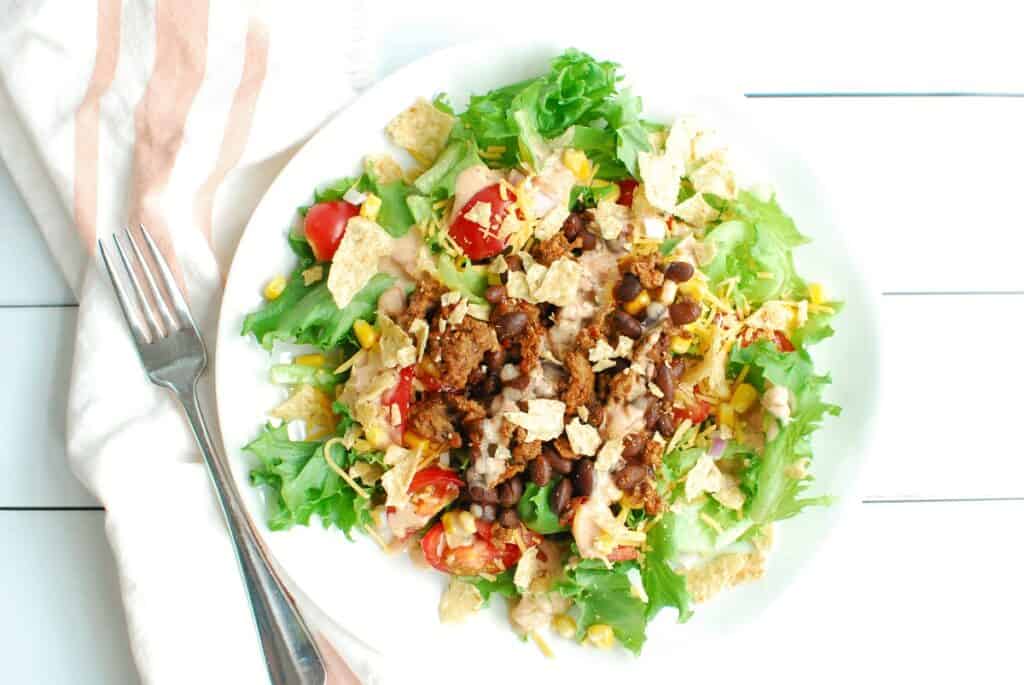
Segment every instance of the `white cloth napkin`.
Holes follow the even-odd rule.
[[[268,681],[234,558],[199,455],[173,398],[145,380],[105,274],[99,272],[94,241],[119,227],[143,222],[180,269],[194,313],[211,349],[224,273],[246,219],[292,150],[371,79],[373,48],[367,6],[360,0],[283,3],[201,0],[186,3],[167,0],[34,0],[6,3],[0,34],[0,152],[80,303],[68,413],[68,452],[74,471],[106,507],[106,529],[117,560],[132,647],[143,682],[156,684],[257,683]],[[330,640],[356,675],[332,654],[332,683],[381,682],[377,655],[302,601],[317,634]],[[205,407],[212,419],[214,406],[207,387]]]

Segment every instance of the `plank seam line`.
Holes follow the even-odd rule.
[[[989,502],[1024,502],[1024,496],[998,496],[994,497],[936,498],[920,497],[922,498],[896,498],[872,497],[861,499],[862,504],[910,504],[953,503],[957,502],[964,503]]]
[[[28,304],[0,304],[0,309],[37,309],[60,308],[79,308],[79,303],[50,303],[36,304],[30,303]]]
[[[882,295],[888,297],[919,296],[1019,296],[1024,295],[1024,290],[994,290],[990,291],[883,291]]]
[[[759,92],[745,93],[744,96],[751,99],[811,99],[818,98],[822,99],[833,98],[932,98],[1019,98],[1024,97],[1024,93],[1017,92],[979,91],[973,92],[969,91],[897,92],[852,92],[823,92],[787,93]]]

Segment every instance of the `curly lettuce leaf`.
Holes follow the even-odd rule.
[[[371,319],[375,318],[377,299],[395,281],[392,276],[383,273],[375,274],[344,309],[338,308],[324,281],[310,286],[305,285],[300,270],[295,271],[282,294],[277,299],[265,303],[260,309],[247,315],[243,323],[242,335],[253,334],[264,347],[270,349],[276,340],[315,345],[323,349],[330,349],[338,346],[358,319]]]
[[[520,594],[514,583],[514,569],[509,569],[491,579],[485,578],[480,576],[466,577],[463,580],[475,586],[481,594],[484,602],[484,607],[488,605],[491,597],[495,594],[508,598],[516,597]]]
[[[483,163],[479,155],[476,143],[471,140],[454,139],[454,135],[448,144],[435,161],[432,166],[421,174],[415,181],[413,185],[416,192],[436,200],[445,199],[454,195],[454,187],[457,176],[466,168]]]
[[[267,427],[261,435],[242,449],[259,459],[259,464],[250,473],[250,480],[255,485],[266,486],[270,492],[271,509],[268,524],[272,530],[285,530],[294,525],[307,525],[312,514],[319,515],[325,527],[334,526],[340,529],[351,539],[351,531],[355,528],[364,528],[373,524],[370,499],[361,497],[327,465],[323,452],[324,444],[319,442],[293,442],[288,439],[286,426],[275,428]],[[336,443],[331,454],[334,461],[343,467],[350,465],[357,456]]]
[[[458,268],[450,256],[446,254],[441,254],[438,259],[438,280],[452,290],[461,293],[470,301],[479,304],[487,303],[483,296],[488,286],[488,280],[486,267],[469,265],[464,268]]]
[[[524,524],[532,530],[543,535],[551,534],[567,530],[565,526],[561,525],[558,515],[551,509],[550,502],[551,493],[557,482],[553,480],[546,485],[541,487],[532,482],[527,485],[518,504],[518,513]]]
[[[675,513],[669,511],[663,515],[647,534],[646,552],[643,557],[641,567],[641,578],[648,600],[646,611],[646,619],[651,620],[664,608],[674,608],[677,612],[677,621],[681,623],[686,621],[692,614],[685,576],[676,572],[673,567],[681,552],[685,536],[687,521]]]
[[[559,592],[574,601],[580,613],[578,622],[577,638],[582,639],[589,627],[595,624],[605,624],[611,627],[618,641],[629,650],[639,654],[646,639],[647,608],[644,602],[634,594],[631,583],[627,575],[628,571],[636,567],[635,563],[617,563],[607,567],[600,560],[588,559],[567,570],[566,579],[555,587]]]
[[[760,390],[764,391],[766,379],[774,385],[788,387],[793,394],[794,406],[790,421],[781,427],[778,434],[766,444],[762,453],[755,458],[743,481],[743,487],[751,496],[747,506],[748,516],[757,524],[791,517],[807,506],[827,504],[832,500],[828,496],[803,497],[811,481],[810,477],[792,478],[790,467],[812,456],[810,438],[826,415],[839,415],[840,407],[823,401],[822,394],[831,379],[826,375],[815,375],[810,357],[806,351],[781,352],[776,346],[766,341],[760,341],[745,348],[735,347],[730,356],[730,368],[750,367],[746,379]]]
[[[796,272],[792,257],[792,249],[808,240],[797,231],[791,218],[782,211],[774,196],[765,202],[749,191],[740,191],[738,199],[727,205],[723,214],[723,221],[707,234],[707,241],[714,246],[714,259],[704,270],[711,284],[716,288],[727,278],[739,277],[736,292],[754,306],[772,299],[802,299],[806,294],[806,285]]]
[[[480,149],[497,151],[487,159],[492,166],[511,167],[523,161],[537,165],[550,153],[549,141],[564,135],[570,138],[565,143],[585,151],[598,168],[597,177],[608,180],[620,179],[636,173],[636,157],[639,150],[650,150],[645,124],[639,120],[640,100],[627,91],[619,92],[616,87],[620,79],[617,63],[599,60],[572,48],[553,59],[547,74],[490,91],[483,95],[472,96],[465,111],[459,114],[459,123],[451,137],[472,139]]]

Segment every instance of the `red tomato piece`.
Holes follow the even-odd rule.
[[[696,398],[696,405],[680,408],[673,408],[673,416],[677,424],[688,418],[695,426],[704,421],[711,413],[711,405],[703,400]],[[694,391],[697,391],[695,386]]]
[[[429,467],[416,473],[411,482],[409,489],[411,503],[417,515],[428,519],[434,516],[458,497],[463,482],[453,470],[437,467]]]
[[[319,261],[331,261],[344,235],[349,219],[359,214],[360,207],[344,201],[333,201],[314,204],[307,212],[304,222],[304,226],[306,238],[312,248],[315,258]]]
[[[437,570],[455,575],[468,576],[484,573],[495,575],[515,565],[521,557],[522,552],[515,543],[505,543],[500,550],[493,539],[493,525],[477,518],[477,532],[471,544],[452,549],[447,546],[442,522],[437,522],[421,540],[421,545],[426,561]],[[521,526],[524,541],[528,547],[540,544],[542,537]]]
[[[785,353],[792,352],[796,349],[788,337],[780,331],[774,331],[770,332],[759,329],[747,329],[741,341],[741,347],[747,347],[758,340],[766,339],[775,344],[779,350]]]
[[[784,353],[793,352],[795,347],[786,335],[779,331],[774,332],[773,340],[778,348]]]
[[[614,549],[608,557],[608,560],[612,562],[618,562],[632,560],[638,558],[639,552],[636,547],[621,546],[621,545]]]
[[[617,182],[620,192],[617,203],[628,207],[632,207],[635,191],[638,186],[638,182],[632,179],[625,179]]]
[[[501,224],[515,200],[515,196],[507,188],[503,199],[500,184],[493,184],[482,189],[469,199],[452,220],[449,233],[452,238],[469,258],[475,261],[492,257],[504,250],[505,242],[498,235]],[[487,228],[466,217],[469,211],[481,202],[490,205],[490,223]]]
[[[405,426],[413,398],[413,389],[412,384],[416,369],[411,365],[400,369],[398,384],[390,391],[384,394],[381,401],[390,416],[391,406],[397,406],[401,419],[399,423],[391,425],[393,441],[401,444]]]

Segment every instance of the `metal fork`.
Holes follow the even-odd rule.
[[[140,226],[141,246],[129,229],[124,232],[128,245],[127,254],[117,234],[113,235],[113,242],[128,279],[128,289],[111,262],[101,240],[99,250],[148,378],[154,383],[170,390],[181,403],[206,464],[226,521],[249,598],[271,682],[275,685],[323,685],[326,675],[322,657],[292,598],[282,584],[256,534],[253,524],[244,511],[226,460],[211,438],[197,396],[197,382],[207,365],[206,349],[187,304],[164,258],[145,228]]]

